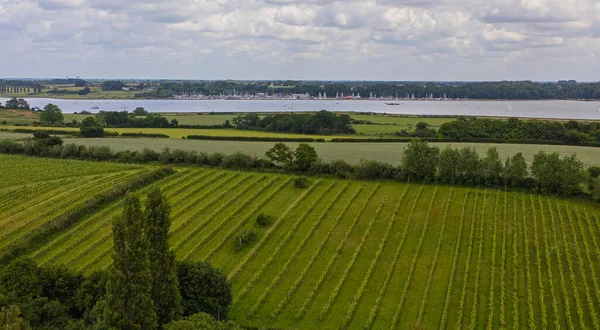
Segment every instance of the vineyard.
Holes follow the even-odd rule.
[[[293,176],[196,168],[184,168],[158,182],[172,205],[171,245],[180,260],[207,261],[223,271],[232,282],[234,302],[230,316],[242,325],[308,329],[321,328],[408,328],[421,324],[425,329],[444,328],[598,328],[600,308],[600,208],[588,203],[490,189],[340,180],[312,177],[308,188],[295,188]],[[81,202],[88,196],[127,178],[144,169],[124,165],[96,164],[92,169],[78,168],[79,176],[56,176],[24,186],[17,180],[0,190],[0,248],[4,248],[29,230]],[[63,265],[86,274],[108,267],[112,261],[111,219],[120,212],[120,203],[114,203],[94,214],[90,214],[31,255],[43,266]],[[236,248],[236,237],[248,229],[257,231],[257,239],[244,249]],[[270,226],[260,227],[255,218],[262,213],[275,217]]]

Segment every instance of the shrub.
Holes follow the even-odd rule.
[[[294,181],[294,186],[297,188],[305,188],[307,187],[309,182],[307,177],[303,176],[299,176],[301,177],[297,177]]]
[[[104,129],[100,126],[81,126],[80,129],[81,136],[88,138],[104,137]]]
[[[209,263],[201,262],[177,262],[177,276],[182,299],[183,315],[187,316],[202,312],[207,313],[216,319],[225,321],[228,317],[229,307],[232,301],[231,284],[220,270],[213,268]]]
[[[262,227],[264,227],[268,226],[274,222],[275,218],[274,216],[263,214],[259,214],[256,219],[257,224]]]
[[[236,237],[236,250],[241,250],[251,245],[257,238],[257,234],[255,230],[251,229],[245,229],[241,234]]]

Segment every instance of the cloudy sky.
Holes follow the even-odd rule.
[[[272,79],[433,80],[542,80],[575,79],[582,81],[600,81],[600,0],[293,0],[0,0],[0,77],[62,77],[66,75],[92,78]]]

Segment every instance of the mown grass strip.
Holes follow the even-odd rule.
[[[277,177],[278,176],[274,177],[258,190],[251,195],[243,202],[238,204],[220,221],[218,225],[200,238],[193,248],[189,249],[182,258],[184,260],[188,260],[202,247],[205,242],[214,237],[215,233],[219,232],[226,224],[238,214],[253,201],[265,191],[271,187],[279,178]],[[264,181],[267,177],[265,176],[261,179],[256,181],[249,186],[248,189],[256,187],[260,182]],[[239,197],[234,197],[229,200],[233,201],[237,201]],[[237,195],[241,197],[241,194]]]
[[[550,202],[550,200],[546,200],[547,207],[550,212],[550,230],[553,234],[553,239],[554,245],[557,249],[556,256],[559,273],[561,288],[563,296],[564,302],[564,306],[563,310],[567,320],[567,324],[569,329],[575,329],[571,313],[571,308],[569,292],[567,286],[565,278],[564,271],[559,242],[557,231],[559,230],[556,224],[554,211]]]
[[[366,273],[363,277],[363,280],[359,288],[355,294],[342,323],[342,327],[345,328],[349,325],[355,313],[359,303],[363,295],[365,288],[370,280],[376,265],[387,243],[389,236],[394,225],[397,214],[401,203],[404,199],[408,191],[409,186],[407,186],[396,204],[394,211],[388,223],[385,233],[381,240],[375,255]]]
[[[399,302],[396,307],[394,315],[392,320],[392,324],[391,328],[395,329],[397,328],[401,313],[402,313],[406,299],[411,283],[415,268],[418,261],[421,249],[428,229],[429,221],[432,209],[437,196],[438,191],[438,187],[436,186],[428,208],[424,226],[417,246],[416,251],[411,264],[403,290],[402,294],[400,298]]]
[[[581,328],[586,328],[585,317],[585,313],[579,294],[579,289],[578,283],[575,277],[575,273],[573,263],[566,232],[567,232],[565,225],[566,222],[563,217],[560,206],[557,199],[556,204],[559,222],[561,227],[561,234],[567,262],[569,271],[569,275],[571,282],[572,292],[574,296],[576,304],[576,310],[580,323]]]
[[[202,221],[197,221],[198,224],[193,228],[187,232],[183,239],[179,241],[178,247],[175,251],[190,240],[210,223],[222,212],[225,210],[235,202],[258,184],[266,179],[266,176],[261,176],[253,181],[248,182],[252,176],[249,176],[240,181],[240,184],[233,187],[228,191],[235,191],[240,186],[245,184],[244,188],[236,192],[234,196],[232,196],[218,206],[207,218]],[[187,248],[182,258],[183,260],[187,260],[192,253],[194,253],[203,241],[199,241],[196,245],[195,243],[192,248]]]
[[[326,236],[321,242],[308,264],[303,269],[283,299],[282,298],[273,312],[270,317],[274,318],[278,316],[286,306],[304,280],[306,275],[313,265],[318,259],[325,246],[329,241],[339,224],[350,207],[354,202],[360,193],[363,191],[364,185],[361,185],[359,188],[347,202],[343,210],[338,214]]]
[[[201,260],[205,261],[209,260],[218,250],[220,250],[233,235],[237,231],[261,209],[279,193],[283,189],[294,179],[290,177],[284,181],[274,190],[260,203],[255,206],[251,211],[246,213],[246,218],[245,216],[239,224],[234,227],[229,231],[224,239],[215,247],[206,254]]]
[[[467,289],[470,272],[470,263],[472,255],[476,224],[477,213],[479,198],[479,191],[476,191],[475,195],[475,199],[473,209],[469,238],[469,244],[467,250],[467,254],[464,273],[463,284],[460,296],[459,307],[457,314],[457,318],[455,328],[458,329],[463,329],[463,321],[464,309],[466,302],[466,295]]]
[[[257,252],[262,246],[270,236],[279,226],[285,217],[303,201],[309,194],[313,192],[316,187],[321,184],[321,180],[316,181],[304,192],[291,204],[288,207],[280,216],[271,226],[251,250],[238,262],[237,266],[233,268],[230,272],[227,277],[230,281],[235,277],[256,254]]]
[[[468,189],[464,197],[462,205],[461,218],[460,218],[458,234],[457,233],[456,245],[453,258],[452,266],[445,297],[441,320],[440,321],[439,329],[445,329],[446,327],[448,316],[448,311],[450,306],[452,295],[453,288],[454,284],[454,278],[456,273],[458,261],[460,254],[461,246],[464,224],[464,220],[466,216],[466,210],[468,203],[468,198],[471,193]]]
[[[498,189],[496,196],[493,219],[492,246],[492,256],[491,260],[492,266],[491,271],[490,288],[488,302],[488,317],[487,322],[486,329],[490,330],[493,329],[494,312],[495,286],[496,264],[497,239],[498,207],[500,192]]]
[[[552,301],[554,325],[555,329],[560,329],[561,325],[560,324],[561,313],[558,307],[556,289],[555,291],[551,260],[550,251],[548,240],[548,234],[546,228],[546,218],[542,201],[541,196],[538,195],[537,200],[541,215],[541,230],[543,239],[544,247],[549,286]],[[534,204],[532,200],[532,206],[535,210]]]
[[[257,282],[262,274],[271,263],[279,256],[279,252],[283,249],[300,226],[314,209],[316,206],[331,189],[333,189],[337,182],[332,182],[316,199],[293,224],[291,229],[289,229],[283,239],[280,240],[278,244],[270,254],[268,260],[262,263],[258,271],[255,271],[251,279],[247,281],[245,286],[233,297],[233,304],[237,303]]]
[[[442,243],[446,230],[447,219],[450,206],[452,199],[454,188],[451,189],[448,195],[444,213],[442,220],[442,225],[434,254],[434,258],[430,269],[425,290],[422,297],[417,322],[417,324],[422,324],[428,299],[435,272],[438,264],[440,251],[442,246]]]
[[[570,211],[569,207],[565,202],[566,214],[568,220],[569,228],[571,234],[573,238],[573,245],[576,252],[580,273],[582,277],[582,281],[584,285],[584,290],[592,319],[595,329],[600,329],[600,323],[598,319],[597,312],[595,308],[595,303],[589,286],[585,268],[585,261],[582,255],[581,248],[580,250],[578,240],[573,223],[573,215]]]
[[[332,307],[339,294],[339,293],[356,261],[362,251],[362,249],[368,238],[373,228],[374,223],[381,213],[386,202],[384,199],[379,205],[376,211],[374,216],[372,217],[362,238],[355,250],[354,254],[341,275],[337,284],[334,288],[332,292],[330,293],[329,298],[326,303],[321,310],[318,317],[318,321],[323,321],[328,314]]]
[[[298,310],[294,317],[296,321],[302,318],[310,306],[314,298],[319,291],[323,283],[323,282],[332,266],[337,260],[352,231],[355,227],[358,221],[364,212],[369,202],[372,198],[375,193],[379,188],[380,184],[378,183],[371,191],[367,197],[364,202],[353,221],[346,231],[344,237],[338,246],[334,254],[330,259],[327,265],[321,274],[319,278],[313,287],[309,295],[305,300],[302,305]]]
[[[303,250],[307,243],[321,223],[330,211],[333,206],[339,199],[342,195],[349,187],[349,183],[346,183],[336,195],[329,203],[318,218],[314,221],[312,226],[292,254],[286,257],[286,262],[280,269],[278,273],[264,290],[252,308],[247,312],[247,317],[250,318],[257,312],[272,291],[277,285],[288,270],[288,268],[295,259],[299,253]]]
[[[532,194],[530,194],[529,198],[531,209],[534,234],[534,242],[536,259],[537,279],[538,279],[539,295],[541,314],[542,329],[548,329],[548,322],[547,309],[545,301],[545,290],[543,282],[541,249],[539,243],[539,238],[537,222],[538,222],[537,215],[537,210],[534,203]]]
[[[479,245],[477,257],[476,262],[476,269],[474,285],[473,284],[474,289],[472,307],[470,316],[469,329],[475,329],[477,320],[477,313],[479,294],[479,286],[480,276],[482,265],[484,234],[484,228],[486,212],[485,213],[486,208],[487,194],[488,196],[487,189],[484,194],[483,202],[481,212],[481,222],[478,237],[479,241]]]

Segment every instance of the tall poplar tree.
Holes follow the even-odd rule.
[[[107,285],[105,319],[109,326],[120,329],[157,329],[157,318],[151,295],[152,287],[152,275],[150,269],[150,263],[148,255],[149,245],[148,236],[145,227],[146,221],[140,206],[140,200],[132,193],[128,193],[124,200],[124,210],[121,216],[115,218],[113,222],[114,255]]]
[[[168,238],[169,230],[171,222],[170,216],[171,208],[160,189],[157,187],[151,191],[147,198],[145,211],[148,231],[148,238],[150,246],[149,253],[150,265],[153,274],[152,293],[152,297],[159,324],[167,324],[177,319],[182,315],[181,298],[177,276],[177,271],[174,252],[170,249]]]

